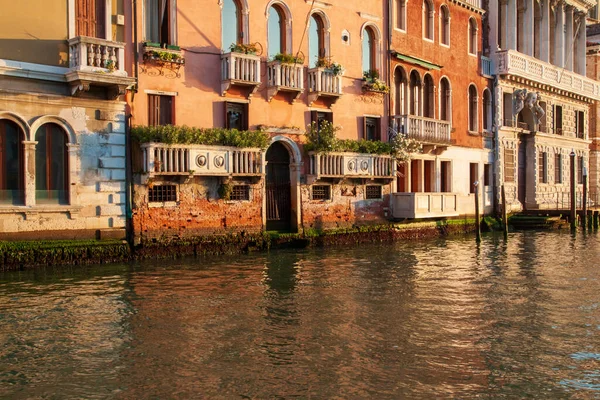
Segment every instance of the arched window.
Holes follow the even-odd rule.
[[[444,77],[440,82],[440,119],[446,121],[451,121],[452,112],[451,107],[452,104],[450,83],[449,83],[448,79]]]
[[[434,84],[431,75],[427,74],[424,76],[423,95],[423,115],[428,118],[435,118],[434,97],[435,97],[434,92]]]
[[[468,92],[469,116],[469,124],[468,129],[472,132],[478,132],[478,96],[476,87],[470,84]]]
[[[48,123],[41,126],[36,132],[35,139],[37,141],[36,150],[36,180],[36,202],[39,204],[67,204],[69,200],[68,195],[68,167],[67,136],[65,132],[59,125],[52,123]]]
[[[375,35],[371,27],[366,27],[363,32],[362,47],[362,62],[363,72],[375,71],[377,70],[376,59],[376,50]]]
[[[478,47],[477,43],[478,37],[477,32],[478,30],[477,23],[474,18],[470,18],[469,21],[469,54],[476,55]]]
[[[401,30],[406,31],[406,0],[396,0],[396,23],[395,28]]]
[[[228,52],[232,44],[244,43],[245,41],[242,25],[242,9],[237,0],[223,0],[222,15],[222,22],[221,26],[222,34],[222,50]]]
[[[269,8],[268,19],[268,53],[269,59],[273,59],[276,54],[281,53],[286,53],[286,31],[285,27],[286,21],[284,13],[279,6],[274,5]]]
[[[491,132],[492,128],[492,108],[491,95],[489,89],[486,88],[483,93],[483,129],[486,131]]]
[[[445,5],[442,5],[440,9],[440,42],[444,45],[450,46],[450,15],[448,9]]]
[[[325,39],[325,25],[322,17],[316,13],[311,15],[309,22],[309,60],[309,67],[315,67],[319,59],[327,57],[327,53]]]
[[[412,71],[410,77],[410,98],[409,111],[410,115],[421,115],[421,80],[419,75],[417,71]]]
[[[424,0],[423,5],[423,37],[429,40],[434,40],[434,10],[432,2],[429,0]]]
[[[10,204],[17,205],[25,203],[23,194],[24,182],[23,146],[24,134],[18,125],[9,120],[0,120],[0,204]]]
[[[406,72],[400,67],[396,67],[394,74],[394,115],[403,115],[407,114],[407,103],[406,105],[407,95],[406,90],[408,85]]]

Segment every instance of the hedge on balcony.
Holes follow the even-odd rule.
[[[307,141],[304,148],[308,151],[325,152],[350,152],[372,154],[394,154],[394,149],[389,143],[378,141],[343,139],[337,139],[336,134],[340,128],[335,126],[327,121],[321,121],[318,127],[315,122],[307,126],[306,137]]]
[[[148,143],[152,142],[170,144],[192,144],[229,146],[243,148],[257,148],[266,149],[270,142],[270,137],[265,131],[240,131],[236,129],[212,128],[200,128],[184,126],[162,125],[164,126],[136,126],[131,129],[132,138],[140,143]]]

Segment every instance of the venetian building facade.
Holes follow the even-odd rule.
[[[4,2],[0,16],[0,238],[46,238],[125,237],[126,216],[125,165],[125,102],[119,100],[133,80],[125,70],[123,0],[39,0],[35,1]]]
[[[165,143],[141,143],[134,167],[134,225],[137,238],[142,241],[161,236],[186,236],[245,231],[276,230],[296,231],[342,227],[387,221],[390,216],[390,196],[395,190],[395,169],[390,157],[357,153],[318,155],[304,151],[306,127],[312,122],[329,121],[340,128],[338,138],[387,141],[387,96],[364,83],[363,72],[376,70],[382,83],[387,81],[385,2],[353,0],[342,2],[275,0],[214,0],[201,2],[189,0],[142,0],[129,10],[130,18],[138,22],[128,40],[134,47],[132,68],[139,71],[138,91],[130,99],[133,126],[167,125],[245,130],[261,130],[268,133],[270,143],[266,149]],[[281,57],[297,57],[296,61],[284,62]],[[227,187],[233,191],[225,197],[222,189]]]
[[[590,105],[600,98],[600,87],[596,81],[586,77],[586,13],[597,1],[503,0],[487,2],[488,43],[497,80],[494,93],[495,125],[497,129],[498,187],[505,186],[508,210],[569,208],[570,157],[573,153],[576,166],[577,191],[581,191],[584,171],[589,165],[589,127]]]
[[[394,212],[397,217],[422,218],[472,214],[475,190],[481,194],[481,209],[491,213],[493,206],[493,169],[494,155],[492,143],[492,94],[490,90],[490,59],[482,55],[483,33],[482,19],[484,11],[480,0],[455,1],[425,0],[414,1],[394,0],[390,12],[391,20],[390,77],[392,89],[390,114],[393,127],[400,133],[414,137],[423,143],[423,151],[406,164],[401,164]]]

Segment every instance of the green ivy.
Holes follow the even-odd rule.
[[[289,64],[303,64],[304,60],[305,59],[301,56],[295,56],[291,54],[283,53],[279,53],[274,56],[274,61],[278,61],[282,63]]]
[[[339,131],[339,127],[336,127],[331,123],[327,121],[321,121],[319,128],[315,122],[307,127],[306,137],[307,141],[304,148],[308,151],[325,152],[350,152],[372,154],[394,154],[394,149],[391,144],[386,142],[376,141],[345,139],[340,139],[336,138],[336,132]]]
[[[266,149],[270,143],[270,137],[266,132],[260,131],[239,131],[235,129],[213,128],[200,128],[184,126],[164,125],[162,126],[134,126],[131,130],[132,138],[140,143],[148,143],[152,142],[170,144],[190,144],[213,145],[229,146],[243,148],[257,148]]]

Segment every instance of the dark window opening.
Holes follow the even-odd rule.
[[[312,186],[312,199],[315,200],[330,200],[331,198],[331,186],[327,185],[316,185]]]
[[[172,0],[146,0],[144,5],[145,19],[145,39],[149,41],[158,43],[164,46],[169,45],[175,45],[173,30],[174,26],[174,16],[171,12],[172,8]]]
[[[515,149],[510,149],[504,148],[504,182],[515,182]]]
[[[248,130],[248,105],[244,103],[225,102],[225,129],[236,129],[242,131]]]
[[[555,183],[562,183],[562,155],[560,154],[555,154],[555,161],[554,165],[555,171]]]
[[[555,130],[555,134],[562,135],[563,133],[563,113],[562,106],[555,106],[554,111]]]
[[[41,126],[36,133],[36,139],[37,143],[36,148],[36,201],[40,204],[68,204],[68,165],[67,138],[66,134],[61,127],[55,124],[49,123]]]
[[[248,185],[234,185],[230,196],[230,200],[242,201],[246,201],[250,200],[250,186]]]
[[[576,114],[576,121],[577,127],[576,125],[577,137],[579,139],[585,139],[585,113],[582,111],[577,111]]]
[[[364,139],[372,141],[381,140],[380,122],[380,118],[376,117],[364,117]]]
[[[538,156],[538,182],[541,183],[547,183],[547,153],[545,152],[540,152]]]
[[[155,185],[148,189],[148,202],[172,202],[177,201],[177,190],[176,185]]]
[[[382,186],[380,185],[367,185],[365,191],[365,198],[368,199],[381,199],[382,197]]]
[[[168,125],[174,125],[174,97],[166,95],[157,95],[151,94],[148,95],[149,113],[148,122],[149,126]]]
[[[484,164],[484,186],[487,187],[491,185],[491,179],[492,181],[491,172],[491,164]]]
[[[23,145],[24,135],[18,126],[13,122],[6,120],[0,120],[0,204],[12,204],[16,205],[24,203],[23,186],[24,173],[23,156]]]
[[[584,158],[580,156],[581,157],[577,157],[577,182],[578,184],[582,184],[583,182],[583,176],[584,162]]]

